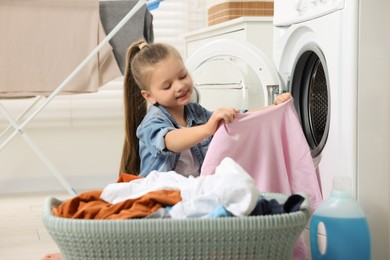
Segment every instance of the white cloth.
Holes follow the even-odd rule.
[[[192,154],[190,149],[183,151],[180,155],[179,160],[174,171],[182,175],[187,177],[189,176],[193,176],[195,177],[200,175],[200,165],[198,161]]]
[[[118,202],[139,197],[151,191],[164,189],[181,191],[182,201],[174,205],[170,211],[171,218],[204,217],[211,213],[218,207],[222,205],[235,216],[245,216],[250,214],[256,205],[257,200],[260,193],[254,181],[245,170],[230,158],[224,158],[216,170],[214,175],[187,178],[172,171],[168,172],[161,172],[153,171],[145,178],[134,180],[128,183],[119,183],[109,184],[103,191],[101,195],[102,199],[110,203],[118,203]]]

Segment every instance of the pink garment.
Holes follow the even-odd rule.
[[[251,112],[240,114],[236,120],[230,124],[224,124],[219,127],[214,136],[210,145],[201,169],[201,175],[209,175],[214,174],[215,169],[225,157],[230,157],[245,169],[254,179],[260,191],[281,193],[290,195],[294,193],[303,192],[307,194],[313,212],[322,200],[320,188],[310,151],[297,116],[292,100],[285,103],[257,112]],[[301,234],[295,245],[293,255],[293,260],[305,260],[308,254]]]
[[[308,145],[304,135],[293,104],[293,99],[288,102],[256,112],[250,112],[238,115],[237,119],[233,122],[229,124],[224,124],[220,126],[214,136],[210,145],[201,169],[201,175],[208,175],[213,174],[217,165],[219,165],[223,158],[230,157],[245,169],[254,179],[258,187],[261,192],[273,192],[287,194],[302,192],[306,193],[310,201],[311,209],[314,210],[322,200],[322,197],[315,169]]]

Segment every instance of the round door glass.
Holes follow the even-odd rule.
[[[322,56],[313,51],[305,51],[299,58],[294,71],[292,86],[292,94],[294,98],[295,106],[299,116],[303,130],[311,150],[313,157],[316,157],[322,150],[325,145],[328,136],[330,120],[330,100],[327,76],[327,70]]]
[[[214,110],[221,107],[233,107],[237,109],[251,109],[265,106],[264,90],[259,79],[252,68],[244,61],[236,57],[230,56],[224,56],[215,56],[206,60],[202,63],[191,73],[198,97],[198,101],[201,105],[210,110]]]

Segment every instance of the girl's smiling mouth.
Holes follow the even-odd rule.
[[[189,92],[187,89],[187,91],[183,93],[176,97],[176,99],[184,99],[188,97],[189,96]]]

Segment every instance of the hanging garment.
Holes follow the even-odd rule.
[[[110,40],[110,44],[113,48],[114,56],[123,75],[126,68],[126,53],[128,48],[132,43],[144,38],[148,42],[154,42],[153,17],[152,15],[145,5],[137,12],[130,19],[118,33]],[[109,34],[128,12],[137,4],[138,0],[129,0],[125,1],[121,0],[112,0],[108,1],[99,1],[99,9],[100,17],[105,33]]]
[[[41,1],[17,0],[15,1],[0,1],[0,31],[2,38],[0,42],[0,97],[47,96],[66,79],[77,66],[84,60],[106,35],[99,18],[99,0],[77,0]],[[116,61],[110,45],[106,44],[102,49],[60,93],[65,94],[70,94],[96,92],[100,86],[122,75]]]

